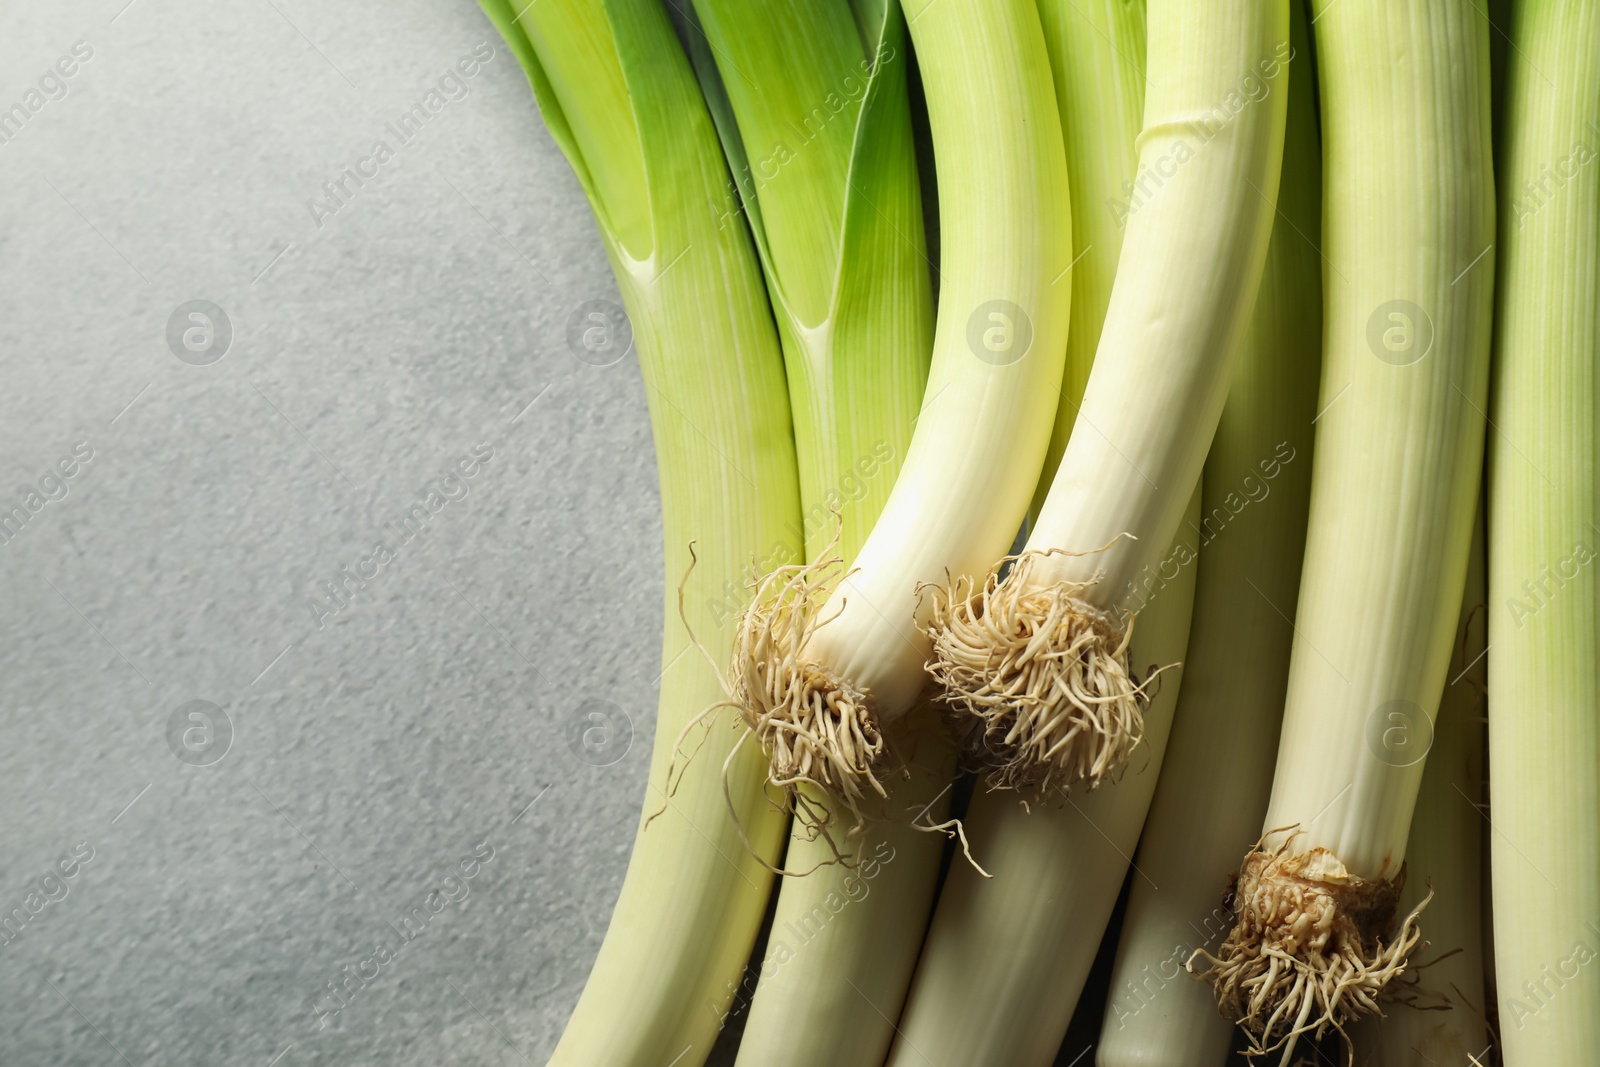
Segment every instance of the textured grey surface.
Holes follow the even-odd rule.
[[[651,741],[662,590],[658,501],[644,398],[635,362],[590,367],[566,350],[563,325],[576,304],[616,293],[581,194],[538,119],[523,77],[472,0],[380,2],[108,0],[48,5],[2,0],[0,107],[40,105],[0,148],[0,513],[20,506],[29,521],[0,546],[0,918],[0,1064],[22,1065],[540,1064],[553,1046],[597,948],[624,870]],[[225,355],[203,366],[177,359],[166,340],[173,310],[199,298],[222,307],[234,331]],[[631,718],[599,760],[574,754],[586,700],[608,700]],[[234,731],[220,760],[223,729],[169,744],[169,718],[194,699],[218,705]],[[394,556],[334,614],[319,587],[367,558],[381,539]],[[371,155],[381,139],[393,156],[331,213],[322,184]],[[485,444],[493,457],[431,510],[426,497],[453,464]],[[404,146],[387,126],[433,91],[447,101]],[[482,41],[494,52],[471,79],[439,81]],[[404,544],[392,525],[421,502],[427,531]],[[58,84],[47,73],[82,40],[93,54]],[[76,447],[93,457],[62,482],[42,480]],[[50,877],[75,850],[93,859]],[[345,1008],[327,992],[350,973]]]

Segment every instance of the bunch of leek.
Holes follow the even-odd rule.
[[[571,0],[480,0],[525,67],[543,117],[589,199],[637,340],[661,472],[668,575],[662,699],[646,812],[601,955],[551,1063],[691,1066],[705,1061],[737,988],[753,995],[737,1058],[742,1066],[1040,1065],[1054,1060],[1131,866],[1098,1067],[1221,1066],[1237,1022],[1254,1057],[1301,1063],[1314,1040],[1344,1041],[1348,1063],[1489,1062],[1495,1032],[1507,1067],[1600,1063],[1600,847],[1586,838],[1600,804],[1600,570],[1600,176],[1600,13],[1582,0],[1529,0],[1505,22],[1500,233],[1496,235],[1487,14],[1453,0],[936,0]],[[913,71],[920,70],[940,209],[924,219]],[[959,750],[978,787],[960,825],[949,818]],[[782,876],[765,951],[741,982],[776,872]],[[1484,688],[1495,808],[1481,820]],[[1485,851],[1493,870],[1493,942],[1483,939]],[[1488,425],[1486,534],[1473,535]],[[937,309],[924,225],[940,235]],[[934,830],[961,827],[970,865]],[[1498,979],[1498,1027],[1485,1000],[1486,968]],[[1003,556],[1032,503],[1023,552]],[[1177,976],[1183,959],[1214,988]]]

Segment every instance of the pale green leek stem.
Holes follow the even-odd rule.
[[[1054,431],[1035,497],[1035,514],[1047,494],[1073,428],[1091,370],[1109,302],[1127,220],[1128,200],[1137,164],[1136,141],[1143,111],[1146,38],[1146,0],[1039,0],[1039,10],[1048,48],[1067,155],[1073,223],[1072,309],[1065,366]]]
[[[910,983],[927,927],[945,839],[942,834],[910,827],[913,820],[925,826],[945,821],[956,755],[932,707],[923,705],[904,718],[895,734],[906,758],[908,777],[897,779],[879,812],[887,821],[872,825],[851,851],[851,864],[818,866],[834,859],[830,846],[797,833],[791,838],[785,869],[811,874],[784,877],[749,1019],[740,1046],[738,1063],[750,1067],[881,1067]],[[827,802],[818,790],[807,792],[818,804]]]
[[[1481,519],[1475,525],[1467,582],[1447,684],[1432,735],[1407,740],[1428,752],[1407,851],[1407,882],[1400,899],[1400,912],[1409,912],[1435,887],[1450,886],[1451,893],[1438,895],[1427,910],[1428,948],[1417,957],[1417,984],[1407,997],[1385,1007],[1385,1018],[1364,1019],[1356,1033],[1357,1062],[1367,1067],[1412,1067],[1416,1064],[1489,1064],[1483,941],[1485,911],[1481,875],[1485,859],[1485,718],[1487,614],[1484,533]]]
[[[1600,7],[1592,3],[1530,0],[1515,6],[1508,63],[1500,240],[1501,282],[1489,465],[1489,691],[1494,937],[1499,1017],[1505,1067],[1600,1063],[1600,683],[1600,187]]]
[[[1277,218],[1251,324],[1202,479],[1201,558],[1192,634],[1172,737],[1135,861],[1144,875],[1133,880],[1097,1054],[1098,1067],[1181,1067],[1223,1064],[1234,1029],[1219,1013],[1209,989],[1182,970],[1186,959],[1199,947],[1215,948],[1232,923],[1222,898],[1242,851],[1257,839],[1268,799],[1289,663],[1292,628],[1306,529],[1321,337],[1320,162],[1310,49],[1302,8],[1291,7],[1292,56],[1288,78],[1289,108]]]
[[[1122,780],[1089,793],[1035,802],[1029,812],[1012,793],[989,791],[975,794],[965,824],[977,862],[993,875],[985,879],[958,858],[941,893],[887,1067],[971,1067],[978,1064],[1048,1067],[1055,1059],[1123,881],[1155,785],[1180,688],[1182,668],[1167,672],[1146,711],[1146,740]],[[1141,664],[1178,663],[1187,645],[1197,569],[1191,535],[1187,530],[1166,554],[1180,563],[1176,577],[1150,606],[1133,638],[1132,658]],[[1196,488],[1185,517],[1198,520],[1199,492]]]
[[[785,563],[798,555],[799,492],[780,354],[750,237],[741,225],[720,226],[707,207],[726,185],[722,155],[694,78],[665,14],[653,0],[542,0],[516,13],[508,0],[483,0],[483,6],[523,63],[550,132],[567,155],[593,207],[631,325],[651,411],[663,506],[667,589],[660,705],[644,816],[666,809],[638,834],[623,888],[594,968],[550,1064],[577,1067],[697,1066],[708,1054],[760,924],[770,885],[769,864],[781,854],[785,823],[764,791],[761,753],[748,744],[730,761],[726,784],[743,828],[742,837],[724,799],[724,761],[741,735],[725,713],[708,724],[702,746],[666,801],[666,769],[680,731],[724,695],[714,669],[691,646],[675,590],[684,581],[683,614],[696,639],[709,648],[726,648],[734,630],[726,592],[747,580],[751,558],[779,547]]]
[[[1282,737],[1265,829],[1300,824],[1294,851],[1326,847],[1360,878],[1391,878],[1399,872],[1423,764],[1404,765],[1369,743],[1368,728],[1392,711],[1433,717],[1444,685],[1465,574],[1481,465],[1493,271],[1493,189],[1488,126],[1487,24],[1479,10],[1448,0],[1320,0],[1314,5],[1324,138],[1325,339],[1308,537]],[[1413,145],[1398,161],[1386,145]]]
[[[1088,425],[1072,435],[1027,545],[1030,550],[1066,549],[1082,555],[1056,555],[1032,573],[1036,586],[1058,581],[1094,582],[1079,595],[1093,607],[1116,612],[1126,604],[1145,568],[1158,562],[1174,537],[1218,421],[1265,262],[1280,174],[1287,93],[1283,75],[1290,50],[1287,0],[1152,0],[1148,5],[1149,50],[1144,113],[1133,192],[1119,205],[1127,228],[1096,357],[1078,417]]]
[[[757,237],[784,345],[799,456],[808,560],[854,558],[881,510],[907,450],[924,389],[932,337],[932,299],[907,95],[909,47],[898,4],[860,0],[854,14],[846,0],[699,0],[706,46],[695,54]],[[929,712],[910,730],[893,732],[910,778],[890,780],[891,798],[872,812],[887,819],[851,843],[852,816],[816,788],[800,786],[804,802],[827,814],[831,842],[796,820],[784,867],[808,874],[784,878],[765,954],[740,990],[756,993],[739,1047],[739,1063],[763,1066],[878,1067],[886,1051],[925,929],[943,844],[941,835],[909,829],[908,821],[942,822],[954,754]],[[835,847],[847,849],[849,865],[833,864]]]
[[[1464,582],[1481,466],[1494,255],[1494,196],[1489,125],[1488,25],[1481,8],[1451,0],[1318,0],[1313,5],[1324,146],[1324,351],[1307,541],[1280,743],[1264,831],[1274,831],[1262,850],[1243,858],[1235,911],[1239,919],[1209,969],[1226,1009],[1287,1062],[1301,1034],[1326,1033],[1365,1013],[1406,968],[1420,931],[1416,915],[1390,916],[1424,763],[1392,743],[1431,724],[1445,683]]]

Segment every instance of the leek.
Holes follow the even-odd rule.
[[[932,337],[932,296],[910,123],[906,29],[897,4],[863,0],[855,5],[865,41],[845,0],[698,0],[704,35],[689,37],[762,258],[784,348],[798,453],[808,561],[852,560],[876,520],[907,450],[925,384]],[[941,822],[954,751],[924,714],[918,731],[888,731],[905,756],[910,779],[889,784],[892,799],[875,807],[872,827],[857,823],[819,790],[801,785],[801,806],[824,824],[846,823],[845,833],[819,836],[808,820],[796,820],[784,865],[795,874],[784,879],[739,1051],[739,1063],[878,1067],[888,1046],[931,907],[943,840],[905,825],[915,815]],[[830,864],[843,841],[846,864]]]
[[[764,584],[742,623],[731,675],[735,696],[770,759],[773,781],[789,788],[807,783],[828,789],[854,811],[868,795],[884,795],[885,728],[909,711],[924,686],[928,639],[919,629],[929,609],[918,588],[982,568],[1011,542],[1026,510],[1047,447],[1061,373],[1067,331],[1071,237],[1062,139],[1038,15],[1031,0],[913,0],[904,5],[924,79],[941,205],[941,281],[930,377],[912,443],[886,505],[847,575],[833,559],[778,573]]]
[[[992,882],[961,865],[952,868],[920,961],[892,1063],[908,1065],[994,1063],[1049,1063],[1059,1046],[1096,944],[1081,933],[1108,917],[1144,812],[1136,794],[1147,800],[1159,767],[1145,766],[1123,784],[1074,806],[1058,801],[1026,811],[1002,793],[975,795],[966,821]],[[1072,270],[1073,310],[1056,432],[1058,443],[1070,431],[1099,338],[1123,236],[1116,206],[1126,195],[1122,184],[1133,176],[1144,89],[1145,15],[1143,3],[1052,1],[1039,5],[1068,155],[1076,262]],[[1152,644],[1154,626],[1139,632],[1139,654],[1164,662],[1182,656],[1183,638]],[[1168,593],[1175,619],[1187,617],[1185,585]],[[1151,711],[1155,721],[1177,693],[1170,685]],[[1178,577],[1185,584],[1195,569],[1190,565]],[[1047,488],[1053,462],[1039,480]]]
[[[1324,359],[1307,538],[1282,732],[1262,842],[1244,858],[1234,896],[1235,925],[1206,968],[1224,1012],[1247,1028],[1256,1054],[1281,1047],[1287,1064],[1302,1035],[1339,1031],[1356,1016],[1372,1013],[1420,938],[1415,908],[1393,931],[1407,837],[1423,768],[1415,739],[1430,728],[1444,686],[1464,581],[1482,454],[1494,251],[1487,22],[1480,8],[1450,0],[1316,0],[1313,4],[1324,143]]]
[[[1495,959],[1501,1037],[1505,1067],[1600,1063],[1600,784],[1600,570],[1600,264],[1600,181],[1594,161],[1600,133],[1600,8],[1589,2],[1525,2],[1514,6],[1505,101],[1505,195],[1501,217],[1502,268],[1492,435],[1489,452],[1489,699]]]
[[[1483,907],[1482,881],[1485,823],[1483,813],[1486,651],[1485,578],[1482,522],[1475,526],[1466,590],[1447,685],[1443,694],[1413,819],[1407,854],[1408,879],[1398,904],[1401,911],[1413,909],[1435,887],[1450,886],[1451,892],[1438,896],[1428,910],[1429,946],[1414,968],[1418,979],[1406,996],[1385,1008],[1386,1018],[1364,1020],[1356,1031],[1357,1059],[1366,1067],[1410,1067],[1414,1064],[1488,1064],[1490,1048],[1484,1002]]]
[[[785,822],[766,796],[759,753],[733,753],[739,735],[727,721],[710,726],[698,762],[684,773],[670,802],[664,788],[675,739],[721,692],[716,672],[690,649],[690,629],[701,642],[727,642],[734,627],[717,607],[757,554],[796,555],[800,515],[796,465],[779,348],[750,239],[742,223],[721,226],[705,206],[724,191],[726,173],[712,123],[671,26],[655,0],[542,0],[515,12],[508,0],[484,0],[482,5],[523,65],[546,123],[589,199],[626,308],[649,397],[662,496],[667,586],[660,707],[645,809],[666,811],[638,833],[622,892],[594,968],[550,1064],[683,1067],[704,1062],[757,933],[771,884],[767,866],[780,855]],[[725,784],[749,845],[725,807],[723,762],[731,754]]]
[[[892,785],[889,800],[870,813],[879,816],[853,841],[845,864],[828,863],[833,854],[826,843],[798,832],[791,838],[785,866],[811,874],[784,877],[749,1018],[739,1046],[738,1064],[753,1066],[880,1067],[889,1047],[926,932],[945,839],[909,824],[918,818],[932,824],[944,821],[955,752],[931,708],[918,708],[898,723],[897,740],[906,753],[908,777]]]
[[[1320,167],[1309,46],[1302,7],[1292,6],[1288,118],[1276,223],[1248,336],[1203,474],[1200,563],[1193,628],[1171,740],[1139,849],[1102,1029],[1098,1067],[1182,1067],[1225,1062],[1233,1027],[1219,1014],[1207,988],[1183,973],[1183,964],[1196,947],[1214,947],[1232,923],[1223,907],[1224,891],[1242,850],[1257,837],[1268,799],[1289,666],[1291,630],[1306,531],[1321,333]]]
[[[1070,439],[1022,556],[1002,583],[1003,560],[974,581],[957,576],[933,621],[934,657],[928,668],[951,703],[968,714],[963,746],[989,769],[991,785],[1029,790],[1098,782],[1120,770],[1142,734],[1142,705],[1150,689],[1130,672],[1128,653],[1135,603],[1176,532],[1217,424],[1266,257],[1281,163],[1286,96],[1283,79],[1289,50],[1287,0],[1202,3],[1197,0],[1152,0],[1144,121],[1138,141],[1138,168],[1121,208],[1127,230],[1092,373]]]
[[[1120,781],[1081,798],[1050,797],[1026,811],[1014,793],[991,791],[975,796],[964,823],[980,863],[994,876],[985,880],[969,864],[955,863],[941,893],[887,1067],[968,1067],[993,1064],[1008,1067],[1048,1067],[1056,1057],[1122,883],[1159,771],[1182,671],[1167,672],[1148,709],[1148,763],[1139,763]],[[1189,636],[1196,573],[1204,561],[1185,565],[1151,605],[1132,646],[1136,663],[1181,661]],[[1193,558],[1192,535],[1187,531],[1168,551],[1175,560]],[[1194,492],[1186,517],[1198,520],[1199,491]]]

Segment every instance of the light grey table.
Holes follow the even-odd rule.
[[[522,74],[472,0],[324,3],[307,0],[86,0],[65,5],[3,0],[0,17],[0,311],[0,919],[0,1064],[41,1065],[542,1064],[578,994],[621,884],[652,738],[662,590],[659,506],[644,395],[634,360],[596,368],[567,351],[564,323],[582,301],[617,296],[579,188],[539,121]],[[615,709],[612,747],[598,755],[577,745],[590,700]]]

